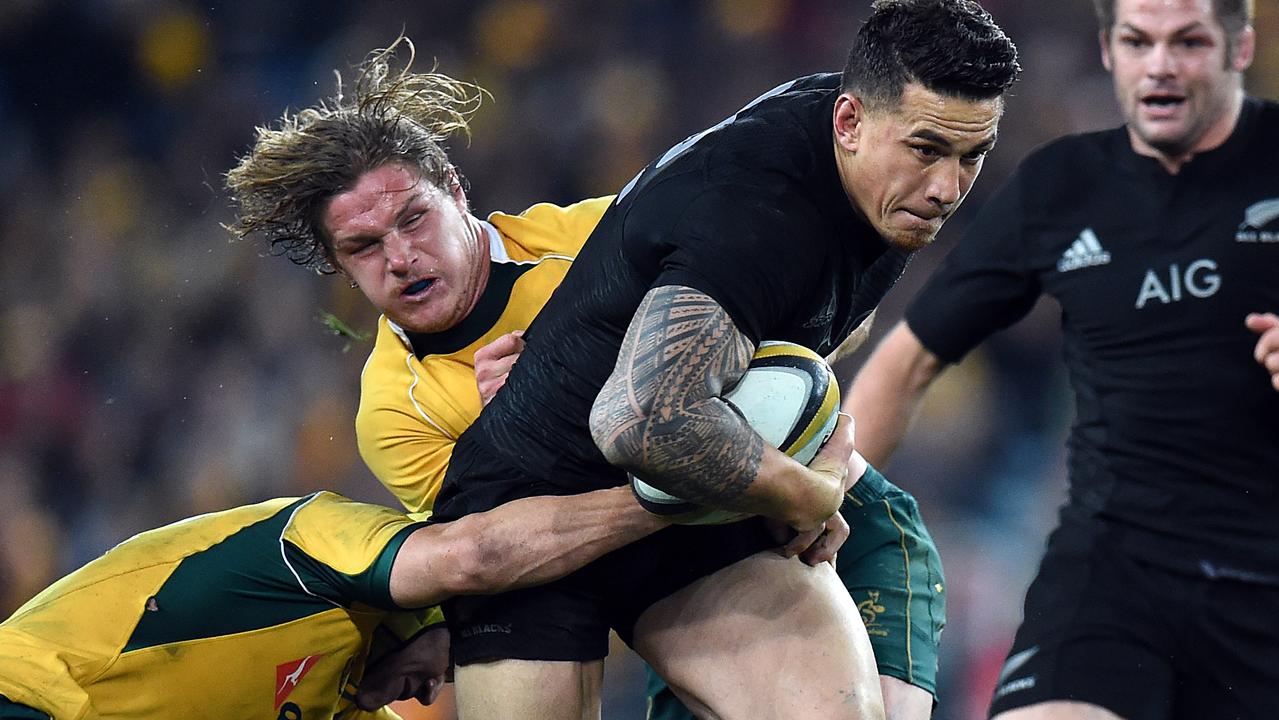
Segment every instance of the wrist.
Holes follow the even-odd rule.
[[[806,468],[801,466],[804,476],[795,486],[798,490],[791,504],[789,516],[782,519],[796,529],[804,530],[817,527],[838,511],[842,500],[843,488],[843,475],[842,468],[825,469],[819,466]]]

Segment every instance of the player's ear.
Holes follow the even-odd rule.
[[[450,164],[446,169],[444,179],[443,188],[458,206],[461,211],[466,212],[468,208],[466,194],[459,174],[454,166]]]
[[[849,152],[855,153],[859,148],[862,135],[865,116],[865,109],[861,99],[854,94],[846,92],[842,94],[836,99],[833,116],[833,124],[836,141],[840,147]]]
[[[1102,63],[1105,69],[1109,72],[1113,71],[1112,60],[1109,47],[1110,33],[1106,30],[1101,30],[1098,35],[1101,52]]]
[[[1247,25],[1236,35],[1232,44],[1232,56],[1229,60],[1230,68],[1237,72],[1242,72],[1248,69],[1254,60],[1256,42],[1255,30],[1251,25]]]

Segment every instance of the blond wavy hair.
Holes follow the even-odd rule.
[[[226,175],[226,186],[236,207],[235,221],[225,227],[239,238],[262,237],[274,254],[286,255],[291,261],[322,273],[334,273],[331,239],[322,227],[321,216],[329,198],[351,188],[364,173],[390,163],[402,163],[443,189],[454,173],[442,143],[457,132],[470,139],[469,117],[478,109],[486,92],[481,87],[434,72],[416,73],[410,71],[416,51],[408,37],[400,36],[389,47],[373,51],[357,69],[351,94],[344,94],[341,74],[337,72],[336,95],[298,113],[285,112],[273,126],[256,128],[255,144]],[[399,49],[407,49],[407,59],[397,71],[392,67]]]

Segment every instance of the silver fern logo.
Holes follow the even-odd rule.
[[[1279,243],[1279,229],[1265,229],[1279,218],[1279,198],[1273,198],[1252,204],[1244,211],[1244,219],[1237,229],[1236,236],[1237,242],[1262,243]]]

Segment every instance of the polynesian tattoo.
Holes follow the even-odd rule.
[[[650,290],[641,302],[623,340],[614,371],[597,396],[591,412],[590,426],[597,445],[611,463],[629,469],[663,490],[691,501],[721,507],[739,495],[755,480],[764,452],[764,441],[720,395],[745,373],[754,351],[752,343],[739,332],[724,309],[704,293],[684,286],[663,286]]]

